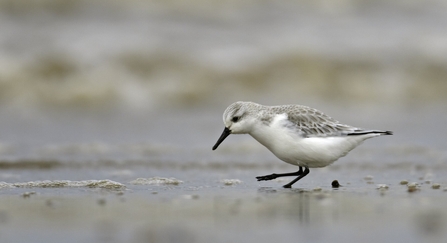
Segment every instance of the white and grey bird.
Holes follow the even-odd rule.
[[[225,111],[223,115],[223,120],[225,127],[222,134],[212,149],[215,150],[223,142],[225,138],[231,134],[249,134],[268,149],[277,157],[285,162],[300,167],[297,172],[277,174],[256,177],[258,181],[271,180],[279,177],[290,176],[296,176],[298,177],[282,187],[289,188],[296,182],[306,176],[310,172],[309,168],[315,168],[328,166],[341,157],[346,155],[350,151],[367,139],[382,135],[392,135],[392,131],[371,130],[367,130],[343,124],[332,118],[317,110],[306,106],[298,105],[265,106],[251,102],[243,102],[239,101],[230,105]]]

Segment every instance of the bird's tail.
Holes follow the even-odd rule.
[[[350,132],[346,135],[350,136],[354,136],[370,134],[387,135],[393,135],[393,133],[392,131],[388,131],[372,130],[355,130],[357,131]]]

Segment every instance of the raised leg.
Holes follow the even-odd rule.
[[[305,168],[302,174],[301,174],[295,179],[289,183],[283,186],[285,188],[291,188],[292,185],[296,182],[304,177],[308,174],[309,174],[310,171],[308,167],[305,167]],[[301,167],[300,168],[301,170]]]
[[[271,180],[275,179],[279,177],[296,176],[300,176],[303,172],[303,170],[301,166],[300,166],[298,171],[296,172],[289,173],[275,174],[276,173],[272,174],[263,176],[258,176],[256,177],[258,181]]]

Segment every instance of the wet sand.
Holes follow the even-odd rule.
[[[117,173],[112,180],[90,182],[50,180],[25,183],[3,183],[2,194],[0,198],[0,242],[200,242],[264,242],[297,240],[307,242],[311,241],[326,242],[444,242],[447,238],[447,208],[447,184],[445,171],[438,171],[434,174],[427,174],[422,171],[413,172],[397,169],[387,171],[346,169],[317,169],[291,189],[282,188],[289,178],[265,182],[256,182],[254,176],[272,172],[266,169],[203,170],[189,169],[175,172],[158,170],[157,175],[174,174],[178,177],[163,177],[159,176],[130,178],[139,173],[154,174],[152,170],[139,170]],[[331,183],[336,178],[342,187],[332,188]],[[412,191],[412,183],[418,183]]]

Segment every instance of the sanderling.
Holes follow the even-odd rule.
[[[251,102],[238,102],[230,105],[225,111],[223,115],[223,119],[225,126],[224,131],[212,149],[215,150],[222,143],[225,138],[231,134],[249,134],[268,149],[277,157],[285,162],[299,167],[298,172],[265,175],[256,177],[258,181],[271,180],[279,177],[292,176],[297,176],[297,178],[282,187],[289,188],[296,182],[310,173],[309,168],[313,168],[324,167],[331,164],[339,158],[344,156],[366,139],[382,135],[392,135],[392,131],[366,130],[339,123],[338,121],[315,109],[306,106],[298,105],[266,106]]]

